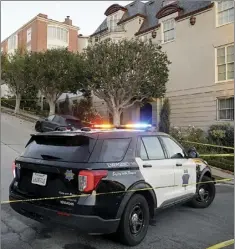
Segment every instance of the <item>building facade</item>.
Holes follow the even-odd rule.
[[[72,21],[68,15],[63,22],[56,21],[48,18],[47,14],[40,14],[35,17],[21,27],[11,35],[7,38],[1,42],[1,51],[7,53],[14,53],[15,49],[21,48],[25,48],[29,51],[37,52],[44,51],[48,49],[57,48],[67,47],[69,51],[74,52],[78,52],[82,51],[87,44],[86,42],[88,38],[78,35],[80,28],[73,25]],[[5,96],[12,95],[7,86],[3,81],[1,84],[1,96]]]
[[[152,43],[162,45],[162,50],[166,52],[171,63],[169,67],[169,80],[167,83],[166,97],[170,98],[171,110],[171,124],[175,126],[184,127],[190,125],[206,129],[212,124],[233,122],[234,118],[234,1],[223,1],[219,2],[209,1],[176,1],[172,0],[164,1],[149,1],[144,3],[137,0],[128,5],[122,6],[115,4],[109,7],[105,12],[105,19],[91,36],[89,40],[90,44],[94,44],[105,39],[110,38],[115,41],[125,38],[128,39],[136,38],[147,42],[151,39]],[[162,100],[158,100],[143,107],[136,105],[123,113],[123,122],[137,121],[151,118],[151,123],[158,123]]]
[[[11,53],[16,49],[21,47],[25,48],[29,51],[33,51],[37,52],[42,51],[53,48],[68,47],[68,50],[73,51],[78,51],[78,35],[79,27],[74,26],[69,16],[67,16],[63,22],[56,21],[48,18],[48,16],[40,13],[12,34],[12,35],[1,42],[1,51]]]

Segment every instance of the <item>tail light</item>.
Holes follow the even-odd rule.
[[[91,192],[96,189],[96,188],[100,182],[103,178],[107,177],[108,173],[107,170],[97,170],[93,171],[89,170],[83,170],[79,172],[78,179],[78,188],[80,192],[82,192],[86,193]]]
[[[12,170],[13,176],[15,179],[16,175],[16,165],[14,161],[12,164]]]

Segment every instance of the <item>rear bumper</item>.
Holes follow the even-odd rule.
[[[11,208],[20,214],[26,217],[30,218],[39,222],[49,224],[53,223],[73,228],[85,233],[106,234],[112,233],[116,232],[119,225],[120,219],[115,219],[105,220],[98,216],[78,215],[68,213],[64,213],[41,206],[34,205],[33,203],[25,202],[17,202],[15,203],[10,203]],[[20,197],[15,195],[11,192],[8,200],[16,200]]]

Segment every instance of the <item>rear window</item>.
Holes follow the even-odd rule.
[[[66,120],[67,125],[70,125],[76,128],[81,128],[81,122],[79,120],[67,119]]]
[[[23,157],[39,159],[51,160],[55,160],[69,162],[86,162],[88,161],[94,147],[96,140],[85,136],[70,136],[72,137],[66,136],[37,136],[32,139],[32,141],[26,148],[25,153],[24,151]]]
[[[122,160],[123,160],[129,146],[131,139],[127,138],[128,139],[104,139],[103,142],[100,154],[99,161],[100,162],[108,163],[111,162],[118,162]]]

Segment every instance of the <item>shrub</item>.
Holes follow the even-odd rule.
[[[224,146],[229,146],[233,147],[234,145],[234,127],[229,124],[217,124],[210,126],[210,127],[208,131],[208,140],[212,143]]]
[[[1,105],[7,108],[14,109],[15,109],[16,99],[16,97],[14,96],[10,97],[6,98],[8,97],[2,97],[1,100]]]
[[[160,114],[159,131],[162,132],[169,134],[170,130],[170,106],[169,99],[165,99],[160,113]]]

